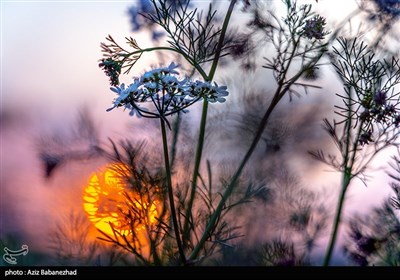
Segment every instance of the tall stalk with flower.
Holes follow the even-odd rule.
[[[271,13],[274,23],[266,26],[262,31],[276,50],[272,58],[266,58],[265,68],[271,70],[276,82],[276,88],[273,97],[262,118],[249,148],[229,181],[221,187],[219,199],[213,199],[211,192],[206,202],[209,212],[206,216],[204,228],[198,228],[193,216],[194,206],[199,197],[204,197],[198,192],[199,177],[204,184],[200,171],[209,102],[223,102],[228,94],[227,86],[218,86],[213,80],[221,57],[228,54],[229,46],[226,35],[236,0],[231,1],[221,27],[215,27],[215,13],[211,5],[205,17],[190,8],[189,1],[181,3],[177,7],[166,0],[152,0],[153,11],[142,15],[148,20],[163,28],[169,38],[169,46],[141,49],[133,38],[127,38],[129,46],[135,50],[128,51],[115,42],[111,35],[107,39],[109,44],[101,44],[106,56],[99,65],[110,78],[112,89],[117,95],[112,108],[123,107],[132,115],[136,114],[140,117],[159,118],[163,144],[165,171],[165,184],[168,191],[168,197],[172,226],[181,264],[188,264],[198,261],[200,252],[210,252],[206,248],[206,241],[221,242],[215,232],[223,215],[237,203],[226,204],[238,185],[238,180],[255,149],[276,106],[286,95],[299,94],[299,90],[315,86],[300,81],[306,72],[317,67],[320,59],[326,51],[327,43],[321,42],[326,35],[324,18],[313,14],[310,5],[298,6],[295,1],[285,0],[288,15],[282,20]],[[183,199],[184,208],[178,213],[175,206],[174,188],[172,184],[172,176],[169,149],[167,141],[167,128],[171,128],[169,117],[184,111],[198,101],[203,101],[203,105],[193,171],[187,197]],[[154,51],[171,51],[182,57],[203,79],[194,81],[187,77],[180,79],[176,64],[172,63],[168,66],[152,70],[135,79],[133,83],[127,86],[119,83],[119,77],[123,69],[128,73],[142,54]],[[208,75],[205,68],[209,66]],[[211,181],[208,187],[211,189]]]
[[[275,56],[271,58],[265,58],[266,64],[262,67],[272,70],[277,86],[271,101],[258,125],[255,135],[248,149],[239,164],[236,170],[227,184],[215,209],[209,220],[202,236],[190,257],[192,259],[196,258],[209,235],[211,230],[215,227],[222,212],[230,208],[226,203],[238,185],[239,179],[247,163],[248,163],[258,144],[274,110],[281,100],[287,95],[299,95],[299,89],[303,89],[307,92],[308,87],[317,87],[299,81],[304,74],[309,70],[318,66],[319,61],[326,51],[327,44],[321,41],[328,33],[325,29],[325,19],[319,16],[314,15],[311,10],[311,5],[304,5],[298,6],[295,1],[286,0],[284,3],[287,9],[287,16],[282,20],[270,13],[275,22],[264,26],[262,31],[276,50]]]
[[[180,74],[175,70],[178,66],[172,63],[167,67],[157,68],[145,73],[139,78],[135,78],[133,83],[126,87],[122,84],[111,89],[119,96],[115,99],[113,107],[107,110],[109,111],[117,107],[123,107],[129,110],[130,115],[136,114],[140,117],[151,118],[156,118],[160,120],[160,127],[161,127],[165,169],[166,175],[166,184],[170,207],[170,212],[181,262],[185,264],[186,260],[179,227],[178,216],[176,212],[175,201],[172,183],[172,175],[167,138],[167,133],[166,126],[171,129],[169,122],[167,117],[184,110],[197,101],[204,100],[207,102],[224,102],[225,98],[228,94],[226,86],[219,86],[215,83],[199,81],[192,81],[187,78],[179,80],[176,75]],[[149,105],[152,109],[144,107],[143,104]]]
[[[333,155],[325,155],[323,151],[310,152],[312,156],[329,165],[342,174],[342,182],[331,235],[323,265],[329,265],[336,241],[347,191],[354,179],[358,178],[364,182],[367,175],[367,170],[374,158],[382,151],[393,145],[398,145],[397,140],[400,134],[400,92],[398,87],[400,82],[400,66],[399,59],[394,57],[389,60],[376,58],[372,49],[356,38],[352,39],[339,38],[339,46],[334,48],[334,57],[332,63],[344,86],[344,93],[338,95],[344,103],[338,106],[336,112],[341,120],[331,122],[325,118],[325,129],[333,140],[340,155],[339,159]]]
[[[117,44],[110,35],[107,39],[111,44],[102,44],[103,51],[107,54],[107,58],[102,60],[99,66],[103,68],[107,76],[109,76],[111,85],[115,86],[112,90],[118,94],[113,107],[124,106],[132,116],[135,112],[140,116],[160,119],[164,152],[164,160],[166,171],[166,178],[172,221],[181,262],[186,265],[186,259],[181,237],[180,227],[174,203],[174,194],[172,188],[171,172],[166,132],[166,124],[170,129],[170,124],[166,117],[183,110],[198,101],[203,100],[204,104],[202,113],[199,137],[192,182],[192,188],[185,217],[186,217],[183,227],[183,235],[186,239],[189,231],[188,227],[191,216],[191,211],[196,191],[197,177],[199,173],[208,106],[208,102],[225,101],[224,97],[228,95],[227,87],[219,87],[216,83],[212,85],[209,81],[213,80],[218,63],[224,49],[224,38],[236,0],[232,1],[221,29],[215,29],[213,23],[215,15],[211,5],[203,23],[201,17],[196,18],[197,14],[196,10],[190,11],[188,2],[180,4],[178,8],[167,1],[158,1],[152,0],[153,7],[152,12],[143,15],[146,19],[161,26],[170,37],[170,47],[158,47],[146,49],[140,49],[135,40],[128,38],[128,44],[136,50],[129,52]],[[173,74],[179,74],[174,70],[177,66],[173,63],[167,68],[155,69],[146,73],[126,88],[123,84],[118,86],[122,67],[129,67],[124,73],[128,73],[144,52],[161,51],[162,49],[180,54],[205,80],[192,82],[188,78],[179,81]],[[212,60],[212,65],[208,76],[201,65]],[[151,103],[155,110],[150,111],[140,106],[144,102]]]

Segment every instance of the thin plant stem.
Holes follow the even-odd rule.
[[[346,170],[343,174],[342,185],[339,198],[334,221],[333,226],[333,228],[328,247],[327,251],[325,256],[323,265],[325,266],[329,266],[329,265],[335,244],[336,243],[337,235],[340,223],[341,215],[342,212],[345,199],[346,192],[351,181],[351,173],[347,171]]]
[[[197,183],[202,155],[204,143],[206,122],[207,118],[208,110],[208,101],[204,99],[199,132],[199,136],[197,144],[195,159],[195,163],[192,178],[190,195],[185,215],[185,220],[183,230],[183,236],[184,240],[188,241],[190,234],[189,225],[192,218],[192,209],[196,194],[197,190]],[[219,41],[217,46],[217,50],[208,76],[202,76],[208,81],[212,81],[214,77],[218,64],[222,50],[225,38],[226,33],[233,10],[237,0],[232,0],[229,7],[224,20]]]
[[[336,210],[332,231],[323,264],[325,266],[329,266],[332,255],[336,242],[342,213],[345,200],[346,193],[349,186],[353,177],[353,168],[355,161],[357,151],[358,139],[360,135],[362,130],[363,122],[360,123],[354,142],[352,144],[352,108],[350,107],[347,113],[347,119],[345,125],[344,131],[345,135],[345,142],[346,144],[343,156],[343,169],[342,184],[339,197],[338,204]],[[352,97],[352,89],[349,87],[347,87],[347,91],[351,100]]]
[[[344,156],[344,161],[343,165],[344,167],[342,181],[342,185],[339,198],[333,225],[333,227],[330,239],[324,260],[323,266],[329,266],[329,265],[333,252],[337,239],[337,235],[339,230],[339,226],[341,221],[341,217],[345,200],[345,196],[349,186],[354,176],[353,173],[353,169],[356,159],[357,149],[358,143],[357,138],[358,140],[362,130],[363,121],[360,123],[352,149],[350,150],[352,136],[351,132],[352,128],[351,115],[352,110],[348,109],[348,119],[346,122],[346,148]],[[348,93],[351,94],[350,88]],[[349,157],[351,153],[351,159]]]
[[[269,118],[275,107],[278,103],[279,99],[278,95],[275,95],[275,98],[271,103],[261,121],[255,137],[249,149],[242,160],[237,170],[231,180],[230,183],[222,196],[220,201],[217,207],[214,212],[211,216],[202,236],[189,258],[191,260],[196,259],[201,249],[209,235],[209,233],[214,227],[217,220],[221,213],[227,199],[231,195],[244,168],[246,164],[250,158],[258,143],[261,138],[264,129],[268,122]],[[275,102],[274,100],[277,99]]]
[[[345,137],[345,144],[346,142],[345,150],[343,156],[343,172],[342,185],[338,201],[338,204],[336,208],[336,212],[334,220],[333,227],[323,264],[324,266],[328,266],[331,258],[336,241],[342,211],[346,192],[351,180],[352,167],[349,168],[349,156],[351,152],[350,147],[352,123],[351,113],[352,111],[350,107],[347,113],[347,120],[345,124],[345,131],[344,129]],[[349,98],[351,98],[352,92],[351,88],[348,87],[347,91],[349,95]],[[353,152],[355,155],[355,150]]]
[[[126,57],[129,57],[135,55],[140,54],[140,55],[145,52],[159,51],[163,51],[163,50],[167,51],[171,51],[179,54],[183,56],[200,74],[203,78],[207,76],[201,66],[196,63],[186,54],[182,51],[181,50],[170,47],[150,47],[152,48],[141,49],[127,54]],[[121,60],[124,61],[125,59]]]
[[[217,48],[215,56],[208,76],[208,81],[212,81],[213,78],[215,74],[219,61],[223,46],[225,38],[225,36],[230,20],[234,7],[237,1],[238,0],[231,0],[227,13],[224,20]]]
[[[181,121],[181,112],[177,112],[177,117],[174,123],[173,128],[173,137],[172,141],[171,154],[170,167],[173,172],[176,157],[177,149],[178,136],[179,136]]]
[[[189,261],[196,259],[202,247],[209,236],[210,231],[214,228],[217,221],[224,207],[227,200],[233,192],[241,175],[245,166],[249,160],[257,145],[268,123],[270,116],[279,102],[288,91],[293,84],[299,79],[306,69],[308,69],[314,65],[322,56],[324,52],[324,47],[320,53],[320,54],[311,61],[289,80],[285,82],[287,73],[294,56],[298,41],[297,41],[292,51],[292,53],[286,66],[283,77],[280,79],[279,84],[274,96],[257,129],[256,134],[248,150],[244,156],[238,168],[232,177],[225,191],[222,195],[219,203],[209,220],[201,238],[189,257]]]
[[[205,130],[208,108],[208,101],[204,100],[202,113],[201,118],[199,136],[197,145],[194,170],[192,178],[192,181],[190,195],[185,215],[185,220],[183,230],[183,237],[184,243],[188,242],[190,234],[189,225],[192,218],[192,209],[197,189],[197,180],[200,167],[201,160],[204,143]]]
[[[169,157],[168,150],[168,146],[166,132],[165,122],[161,117],[160,120],[162,135],[164,158],[166,170],[166,178],[168,194],[172,221],[177,244],[181,261],[186,266],[186,259],[183,248],[180,235],[179,228],[176,211],[172,186],[171,173]]]
[[[189,258],[191,260],[196,259],[201,249],[209,235],[209,233],[214,227],[216,222],[222,211],[226,201],[232,193],[243,170],[255,149],[258,143],[262,136],[263,131],[268,123],[269,118],[274,109],[279,102],[283,95],[281,91],[284,85],[284,81],[287,71],[286,71],[282,78],[271,102],[259,125],[255,136],[248,150],[242,160],[238,168],[232,178],[227,188],[223,194],[219,203],[213,214],[212,214],[204,232],[201,238]],[[288,63],[287,67],[289,67],[293,56]],[[294,47],[293,52],[296,51]]]

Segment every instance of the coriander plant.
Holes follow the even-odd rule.
[[[119,194],[114,215],[123,218],[117,223],[109,223],[111,233],[100,229],[98,239],[110,243],[117,253],[110,256],[110,262],[138,265],[196,265],[249,263],[255,265],[312,265],[312,252],[328,221],[328,208],[316,193],[304,187],[278,152],[289,131],[303,130],[303,127],[285,127],[285,122],[292,113],[284,104],[293,99],[324,88],[318,83],[327,65],[333,66],[344,90],[337,94],[342,103],[334,107],[338,120],[324,119],[324,127],[337,147],[336,155],[321,149],[310,153],[313,157],[330,166],[341,175],[341,187],[330,238],[323,263],[329,266],[337,239],[347,192],[355,178],[366,182],[369,168],[378,154],[390,147],[399,146],[400,120],[400,63],[395,53],[384,49],[383,44],[352,33],[351,16],[361,15],[369,18],[369,24],[379,21],[378,34],[384,39],[399,14],[395,1],[376,1],[360,4],[359,9],[336,25],[329,24],[330,20],[315,12],[312,5],[302,5],[293,0],[281,0],[285,14],[278,15],[271,1],[232,0],[224,2],[212,1],[202,10],[200,4],[189,0],[140,0],[128,10],[133,31],[149,31],[154,46],[144,47],[139,36],[126,37],[126,43],[121,43],[109,34],[100,46],[103,55],[98,64],[108,78],[114,97],[106,111],[111,114],[118,110],[126,111],[130,117],[140,118],[151,138],[149,142],[126,139],[102,143],[92,123],[85,118],[81,120],[87,130],[82,136],[89,141],[87,150],[54,154],[43,150],[40,154],[48,178],[62,164],[70,160],[102,159],[109,163],[117,184],[126,186]],[[261,243],[247,247],[240,242],[252,229],[243,230],[235,215],[244,209],[249,210],[264,205],[265,213],[275,225],[276,234]],[[231,149],[232,159],[229,171],[224,173],[218,164],[219,148],[216,144],[211,159],[207,157],[207,145],[214,145],[214,132],[234,131],[232,138],[241,143],[243,151]],[[377,250],[366,254],[364,241],[368,241],[355,222],[351,222],[353,244],[346,245],[350,257],[368,265]],[[222,74],[232,69],[238,70],[239,84],[254,83],[254,71],[261,75],[259,93],[246,95],[252,89],[240,90]],[[147,56],[168,54],[157,64],[137,70],[137,62]],[[261,143],[267,145],[270,139],[274,147],[260,156],[254,157]],[[84,264],[93,260],[93,255],[87,253],[85,247],[77,246],[77,251],[85,251]],[[238,107],[244,114],[228,114],[229,106]],[[65,235],[58,233],[53,244],[61,244]],[[393,258],[393,243],[385,239],[389,245],[389,257]],[[197,109],[201,109],[200,119],[190,118]],[[235,131],[230,125],[238,118],[240,123]],[[371,18],[372,12],[381,11],[379,18]],[[216,110],[220,112],[220,123],[214,119]],[[399,204],[395,196],[391,202],[395,209]],[[273,162],[273,168],[262,169],[269,162]],[[367,33],[368,25],[358,33]],[[191,136],[189,127],[197,129]],[[386,213],[393,214],[386,204]],[[89,200],[98,194],[88,194]],[[245,15],[244,21],[235,20]],[[92,247],[100,250],[97,243]],[[72,217],[75,223],[81,221]]]

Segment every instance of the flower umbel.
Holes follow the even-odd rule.
[[[172,63],[167,67],[157,68],[146,72],[140,77],[134,79],[134,82],[127,87],[123,84],[111,88],[118,96],[114,101],[114,106],[106,110],[109,111],[117,107],[123,106],[130,111],[130,115],[136,114],[140,116],[152,118],[162,118],[184,110],[191,105],[203,98],[211,102],[225,102],[225,97],[229,94],[226,86],[219,86],[215,83],[199,81],[191,81],[189,78],[179,79],[178,65]],[[152,110],[141,107],[145,103],[154,108]]]
[[[307,20],[303,29],[303,34],[309,39],[314,39],[320,40],[324,39],[325,38],[323,37],[329,33],[324,31],[326,23],[326,21],[324,17],[319,16],[315,16],[311,19]]]
[[[385,105],[386,101],[386,92],[385,92],[381,90],[380,90],[376,92],[373,99],[374,99],[374,101],[378,108],[379,107]]]
[[[108,59],[102,59],[100,63],[99,62],[99,67],[103,69],[106,75],[110,77],[110,84],[113,86],[115,86],[119,85],[119,76],[121,73],[121,64],[115,61],[110,58],[106,58]]]
[[[209,102],[213,103],[218,102],[222,103],[226,101],[225,97],[229,95],[228,91],[226,86],[218,86],[215,82],[215,85],[211,87],[211,88],[207,95],[206,93],[206,98]]]
[[[386,91],[382,90],[379,90],[372,94],[371,91],[367,91],[361,104],[365,111],[359,114],[359,119],[363,124],[363,132],[360,136],[359,141],[361,145],[368,144],[373,141],[370,136],[373,123],[378,123],[384,125],[388,127],[393,126],[397,127],[399,123],[399,115],[400,117],[399,109],[392,103],[391,103]]]
[[[333,64],[337,72],[341,77],[345,86],[344,90],[346,94],[337,94],[343,99],[344,105],[336,106],[341,110],[337,113],[346,118],[343,122],[350,121],[357,130],[357,142],[363,146],[372,142],[376,143],[385,143],[389,138],[391,143],[397,138],[398,120],[400,113],[400,93],[397,88],[400,83],[400,68],[399,59],[393,56],[391,60],[383,59],[375,59],[374,50],[370,48],[362,41],[355,39],[348,40],[341,37],[338,41],[341,49],[334,48],[334,52],[337,56],[338,60]],[[367,135],[374,135],[373,140]]]
[[[366,144],[370,144],[368,143],[373,142],[372,136],[372,132],[370,129],[369,131],[362,133],[359,138],[359,142],[361,146],[364,146]]]

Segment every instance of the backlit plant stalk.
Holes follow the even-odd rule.
[[[400,98],[400,92],[396,91],[400,81],[400,70],[399,60],[393,57],[390,61],[383,59],[376,59],[373,50],[357,39],[348,39],[338,38],[339,47],[334,49],[334,56],[332,63],[344,86],[344,94],[338,96],[342,98],[343,105],[335,106],[339,109],[336,113],[341,117],[341,121],[332,123],[325,119],[325,129],[333,140],[342,158],[338,161],[334,155],[325,156],[324,151],[310,152],[311,155],[341,173],[342,181],[331,234],[323,264],[328,267],[336,243],[347,192],[352,181],[357,177],[365,184],[366,170],[378,153],[387,148],[396,144],[399,134],[400,114],[399,110]]]
[[[196,151],[194,168],[191,182],[191,186],[189,199],[185,215],[185,220],[183,229],[183,233],[184,239],[188,241],[190,237],[189,225],[191,222],[192,217],[193,203],[195,199],[197,191],[197,181],[199,173],[204,143],[207,116],[208,112],[208,101],[204,100],[200,123],[199,134]],[[205,78],[208,81],[212,81],[214,77],[218,64],[221,54],[222,49],[224,44],[225,36],[229,23],[233,10],[237,0],[232,0],[226,14],[219,39],[216,53],[209,73]]]
[[[342,180],[341,187],[338,202],[334,219],[332,232],[330,238],[323,265],[328,266],[331,258],[336,241],[342,212],[344,204],[346,193],[354,175],[353,172],[357,147],[357,141],[353,141],[351,132],[352,128],[351,114],[352,110],[348,110],[348,120],[345,124],[345,131],[346,138],[344,142],[345,144],[346,142],[343,163]],[[355,139],[359,139],[361,131],[359,128]],[[350,95],[351,93],[351,89],[348,89]],[[360,129],[362,126],[360,124]]]
[[[182,244],[177,217],[176,209],[174,199],[174,195],[172,185],[172,180],[168,148],[166,129],[165,121],[161,118],[160,119],[161,128],[162,134],[162,140],[163,144],[164,160],[166,172],[166,176],[168,195],[170,206],[172,220],[177,244],[179,252],[180,259],[182,264],[186,265],[186,259]]]
[[[278,49],[283,46],[277,46],[278,50],[278,58],[284,57],[284,59],[277,59],[273,61],[283,61],[279,66],[273,63],[269,63],[264,67],[271,69],[275,72],[278,85],[271,102],[261,120],[252,143],[241,161],[236,171],[230,180],[224,192],[222,193],[221,198],[214,212],[211,216],[200,239],[189,258],[192,261],[196,259],[216,224],[223,210],[228,199],[232,194],[244,169],[255,149],[268,123],[270,116],[280,101],[291,89],[306,71],[315,67],[320,59],[326,51],[326,44],[318,44],[317,39],[323,39],[326,34],[324,28],[325,22],[321,17],[310,20],[314,26],[308,26],[308,21],[305,20],[310,16],[311,6],[302,6],[301,11],[299,12],[295,4],[288,0],[286,3],[288,10],[288,15],[287,22],[289,34],[287,34],[289,43],[284,50]],[[301,55],[300,42],[305,37],[314,40],[311,50],[316,52],[315,56],[302,66],[298,72],[291,77],[287,77],[289,70],[292,66],[293,61]],[[280,26],[279,32],[284,32],[284,27]],[[315,22],[319,28],[315,29]],[[302,13],[300,16],[297,13]]]
[[[116,43],[110,35],[107,39],[111,44],[102,44],[103,51],[107,54],[108,58],[103,60],[100,66],[103,67],[113,85],[119,83],[118,77],[124,67],[128,69],[123,73],[128,73],[136,62],[144,52],[159,51],[171,51],[182,55],[185,60],[195,68],[205,81],[212,81],[216,72],[219,60],[225,47],[225,36],[228,28],[229,22],[237,0],[231,1],[221,29],[214,30],[213,20],[215,14],[210,7],[204,23],[195,18],[195,13],[188,11],[189,1],[184,4],[179,4],[178,9],[181,14],[176,17],[175,11],[170,10],[172,6],[168,6],[167,1],[152,1],[155,13],[143,15],[146,18],[162,27],[166,31],[170,38],[169,42],[172,47],[157,47],[142,49],[137,45],[136,41],[131,38],[127,38],[129,45],[136,50],[129,52]],[[184,245],[190,242],[191,229],[189,225],[192,223],[192,210],[197,191],[197,184],[203,150],[206,124],[209,102],[209,98],[203,98],[203,105],[196,151],[194,162],[194,166],[189,197],[185,206],[184,220],[182,233]],[[209,61],[213,61],[208,76],[204,71],[200,64]],[[207,46],[200,44],[202,40]],[[174,147],[173,150],[173,155],[172,159],[174,159]],[[192,31],[197,29],[197,33]]]
[[[174,230],[176,236],[181,262],[186,263],[185,246],[189,245],[193,222],[192,217],[193,205],[196,198],[198,180],[203,148],[208,108],[209,102],[223,102],[228,94],[226,88],[210,83],[216,72],[219,60],[223,53],[225,46],[225,36],[234,7],[237,1],[233,0],[230,4],[221,29],[213,32],[212,19],[215,13],[211,12],[211,6],[204,25],[194,18],[196,12],[187,12],[187,6],[181,6],[182,15],[169,14],[171,6],[166,6],[166,1],[159,1],[159,6],[152,0],[156,13],[147,15],[147,18],[164,28],[170,38],[170,47],[161,47],[141,50],[133,39],[128,39],[128,43],[136,50],[132,52],[128,52],[117,44],[111,37],[106,38],[111,44],[102,46],[108,57],[100,65],[110,77],[111,85],[119,84],[118,77],[124,67],[128,67],[127,73],[145,51],[162,50],[169,50],[181,54],[200,74],[206,82],[192,82],[187,79],[179,81],[175,78],[169,78],[164,81],[164,75],[178,73],[174,70],[177,66],[173,64],[166,68],[156,69],[146,73],[126,88],[123,84],[112,89],[119,95],[116,99],[112,108],[123,106],[130,111],[130,115],[136,114],[141,117],[154,118],[159,118],[163,136],[164,158],[166,169],[166,178]],[[199,254],[205,247],[206,240],[212,235],[217,222],[221,216],[226,202],[233,192],[244,169],[256,147],[260,139],[272,113],[282,98],[289,93],[299,94],[291,88],[295,86],[306,89],[314,86],[298,82],[305,72],[316,67],[319,60],[326,50],[326,44],[319,43],[327,33],[324,31],[325,19],[318,16],[312,17],[311,6],[306,4],[298,9],[295,2],[286,0],[288,15],[283,24],[280,19],[273,16],[279,25],[269,27],[269,38],[277,51],[276,58],[268,60],[264,67],[272,70],[277,84],[277,88],[256,132],[255,137],[223,193],[214,211],[210,213],[209,219],[204,230],[188,259],[190,263],[195,262]],[[184,110],[199,100],[204,101],[189,197],[187,201],[182,232],[174,204],[168,149],[166,137],[166,125],[170,127],[167,117]],[[210,72],[206,75],[200,64],[212,61]],[[149,110],[141,106],[145,103],[150,104],[157,110]],[[299,63],[299,70],[290,76],[294,67],[295,63]],[[202,40],[209,46],[195,45]],[[195,28],[193,21],[202,26],[199,30]],[[192,30],[197,30],[197,34]]]
[[[129,110],[129,114],[147,118],[157,118],[160,120],[166,176],[165,180],[167,189],[170,208],[170,214],[173,226],[172,226],[175,236],[180,258],[180,262],[185,265],[186,259],[182,243],[181,234],[175,203],[172,181],[171,165],[169,156],[166,129],[166,125],[170,126],[167,117],[182,112],[198,101],[203,100],[211,102],[224,102],[228,93],[225,86],[220,86],[208,82],[196,81],[191,81],[189,78],[179,79],[177,70],[178,66],[172,63],[167,67],[157,68],[144,73],[141,77],[135,78],[133,83],[127,86],[124,84],[111,88],[117,95],[114,101],[114,105],[106,111],[109,111],[117,107],[123,107]]]

